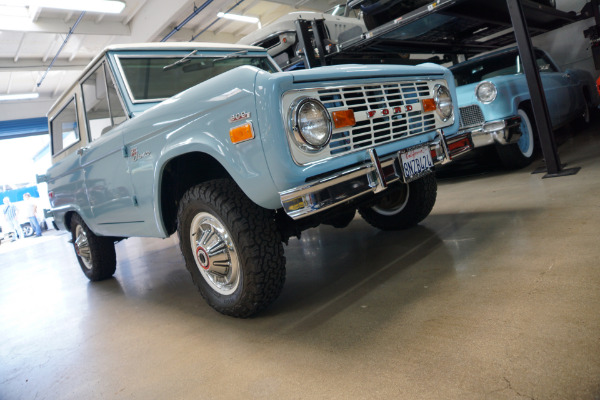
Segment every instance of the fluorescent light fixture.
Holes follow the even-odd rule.
[[[253,17],[245,16],[234,14],[220,12],[216,14],[219,18],[223,18],[237,21],[251,23],[256,23],[254,24],[260,23],[259,18]]]
[[[0,15],[4,17],[11,17],[9,18],[18,17],[29,17],[29,15],[26,7],[17,5],[5,5],[0,2]]]
[[[30,100],[39,98],[39,93],[21,93],[23,94],[18,94],[0,95],[0,101],[6,101],[25,100]]]
[[[103,13],[112,13],[117,14],[122,12],[126,5],[124,1],[120,0],[17,0],[0,0],[0,5],[13,6],[18,6],[34,8],[43,8],[60,9],[78,11],[83,11]]]

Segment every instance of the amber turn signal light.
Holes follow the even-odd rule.
[[[426,99],[422,100],[422,104],[423,112],[428,112],[435,111],[436,109],[436,104],[434,99],[432,98],[428,99]]]
[[[356,124],[355,118],[353,110],[341,110],[332,112],[332,117],[334,124],[335,128],[340,128],[352,126]]]
[[[254,134],[252,128],[252,126],[250,122],[230,129],[230,137],[233,144],[237,143],[252,139],[254,138]]]

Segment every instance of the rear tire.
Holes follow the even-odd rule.
[[[107,279],[113,276],[116,270],[116,254],[114,244],[114,239],[110,237],[103,237],[95,235],[84,222],[82,218],[78,215],[74,215],[71,221],[71,226],[72,240],[77,259],[83,272],[90,281],[98,281]]]
[[[508,169],[519,169],[531,164],[535,156],[536,146],[535,138],[537,135],[537,129],[534,121],[525,110],[519,108],[518,114],[521,118],[521,123],[520,127],[521,131],[521,137],[517,143],[505,145],[496,145],[496,149],[502,165]]]
[[[423,177],[408,184],[402,184],[388,188],[388,192],[377,204],[367,207],[359,207],[359,214],[371,225],[382,230],[399,230],[409,228],[415,226],[429,215],[435,203],[437,194],[437,182],[434,174],[432,173]]]
[[[185,193],[179,205],[177,230],[180,241],[180,247],[193,281],[208,304],[216,310],[227,315],[244,318],[252,315],[270,305],[281,293],[285,279],[285,260],[283,248],[273,212],[255,205],[231,180],[221,179],[207,182],[193,187]]]
[[[25,237],[29,237],[33,235],[34,234],[34,230],[30,223],[26,223],[21,226],[21,227]]]

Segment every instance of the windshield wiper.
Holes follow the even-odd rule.
[[[183,59],[178,60],[173,63],[163,67],[163,71],[166,71],[172,69],[181,65],[189,63],[191,61],[191,57],[195,55],[199,50],[194,50],[182,58]],[[232,53],[222,56],[216,56],[214,62],[228,59],[237,58],[247,54],[249,52],[246,50],[242,50],[237,52]]]
[[[248,50],[242,50],[237,52],[236,52],[223,56],[219,56],[215,57],[215,62],[218,61],[234,58],[238,58],[248,53]]]
[[[194,50],[188,54],[179,60],[178,60],[173,63],[163,67],[163,71],[166,71],[174,68],[180,65],[181,65],[185,64],[191,61],[190,58],[198,52],[198,50]]]

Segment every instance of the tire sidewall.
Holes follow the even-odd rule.
[[[518,142],[517,141],[517,146],[523,158],[528,160],[532,158],[534,153],[535,144],[534,129],[528,114],[525,110],[519,108],[518,114],[521,118],[521,127],[526,129],[526,133],[521,128],[522,135]]]
[[[410,182],[408,185],[407,199],[403,207],[398,209],[395,213],[386,215],[380,213],[373,207],[363,207],[359,208],[359,212],[363,218],[371,225],[379,229],[386,230],[393,230],[406,229],[415,226],[429,215],[435,203],[437,195],[437,184],[434,173],[431,173],[417,180]]]
[[[198,199],[194,199],[189,202],[187,207],[180,214],[181,232],[179,236],[182,252],[187,265],[192,267],[189,268],[193,280],[199,289],[202,296],[215,308],[232,308],[239,303],[242,298],[245,277],[244,272],[244,268],[240,265],[239,269],[240,279],[238,286],[232,294],[226,295],[220,293],[213,289],[210,284],[199,270],[197,266],[190,239],[190,231],[192,220],[198,213],[205,212],[210,214],[220,222],[227,230],[236,249],[240,249],[240,245],[237,241],[237,238],[232,233],[232,228],[230,224],[219,215],[218,210],[209,203],[203,201]]]
[[[93,267],[89,268],[85,263],[82,258],[79,254],[77,250],[76,244],[77,234],[77,228],[80,226],[85,233],[89,241],[89,230],[87,226],[79,216],[74,216],[72,222],[72,228],[71,230],[73,247],[77,260],[80,266],[82,271],[88,279],[93,280]]]
[[[116,254],[113,239],[108,237],[99,237],[94,234],[79,215],[74,215],[71,221],[71,232],[74,251],[82,271],[90,281],[98,281],[108,279],[113,276],[116,270]],[[92,257],[91,267],[87,266],[77,251],[76,245],[77,231],[78,225],[85,232]]]

